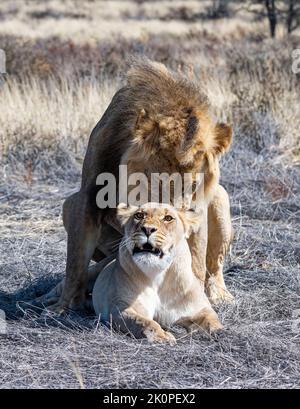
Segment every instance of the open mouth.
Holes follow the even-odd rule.
[[[133,250],[133,255],[139,253],[150,253],[158,256],[161,258],[162,258],[164,254],[160,249],[153,247],[150,243],[146,242],[142,247],[135,246]]]

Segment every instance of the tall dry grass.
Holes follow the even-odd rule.
[[[51,78],[46,81],[40,81],[34,77],[25,79],[21,82],[15,79],[8,80],[1,89],[1,100],[4,102],[0,111],[0,133],[2,149],[2,155],[6,155],[15,150],[23,152],[27,149],[52,150],[61,145],[77,154],[82,152],[86,144],[89,132],[98,120],[113,95],[116,85],[109,80],[100,80],[92,79],[88,81],[78,80],[74,82],[64,78],[59,81]]]
[[[21,163],[26,157],[33,161],[40,160],[39,155],[49,151],[49,161],[52,152],[66,151],[77,160],[83,157],[90,131],[100,118],[115,91],[123,82],[122,77],[128,66],[128,56],[145,54],[165,63],[173,69],[185,73],[199,82],[209,97],[216,119],[233,122],[236,142],[243,141],[256,152],[270,148],[281,157],[286,157],[290,163],[299,163],[300,123],[300,111],[299,96],[300,78],[291,71],[291,54],[294,44],[282,39],[274,43],[267,40],[260,45],[243,39],[236,43],[229,41],[218,41],[196,32],[193,36],[170,38],[155,36],[145,42],[121,40],[117,42],[107,42],[96,47],[79,45],[58,41],[52,38],[44,42],[36,42],[23,48],[18,47],[19,42],[16,38],[5,37],[6,44],[11,45],[8,55],[8,75],[0,90],[1,109],[0,120],[1,160],[5,164],[15,155],[19,155]],[[20,65],[25,56],[34,63]]]

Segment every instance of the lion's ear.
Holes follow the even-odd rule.
[[[117,217],[123,227],[124,223],[125,224],[134,213],[137,209],[137,207],[135,206],[126,205],[125,203],[120,203],[117,207]]]
[[[137,117],[135,125],[135,129],[137,130],[141,128],[143,123],[147,117],[148,116],[146,111],[145,109],[141,109]]]
[[[135,124],[134,137],[134,141],[139,147],[143,149],[145,155],[151,154],[156,151],[157,148],[154,147],[153,141],[156,140],[160,133],[159,123],[154,119],[149,114],[144,108],[139,113]]]
[[[232,128],[229,124],[220,123],[216,125],[215,130],[215,143],[214,150],[216,154],[222,154],[229,150],[232,140]]]
[[[179,215],[181,220],[182,221],[185,233],[185,237],[188,238],[193,232],[197,232],[199,229],[201,222],[201,218],[199,213],[191,209],[187,210],[184,209],[179,211]]]

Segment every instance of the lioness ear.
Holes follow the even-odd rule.
[[[181,210],[178,212],[184,227],[185,233],[185,237],[188,238],[193,232],[197,232],[200,226],[201,221],[200,214],[191,209],[189,210]]]
[[[129,206],[124,203],[120,203],[117,207],[117,217],[121,224],[123,226],[134,213],[137,209],[137,207],[135,206]]]
[[[216,154],[222,154],[229,150],[232,140],[232,128],[229,124],[220,123],[216,125],[215,130],[215,145],[214,150]]]

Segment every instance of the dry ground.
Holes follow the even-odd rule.
[[[229,19],[213,20],[206,17],[208,2],[187,1],[141,2],[90,2],[50,2],[2,2],[0,6],[0,47],[7,52],[7,72],[0,89],[0,236],[1,240],[0,279],[0,309],[5,310],[8,318],[7,335],[0,335],[0,388],[138,387],[297,388],[300,384],[300,324],[299,320],[300,264],[299,225],[300,218],[299,153],[300,106],[299,101],[300,77],[291,72],[291,53],[300,43],[297,33],[288,38],[280,34],[277,40],[270,40],[263,22],[255,23],[246,15],[233,16]],[[225,279],[236,300],[234,306],[222,306],[218,310],[226,329],[219,337],[210,338],[200,334],[190,336],[175,327],[179,343],[174,347],[152,345],[107,331],[91,316],[72,316],[65,319],[47,318],[25,310],[26,301],[46,291],[63,275],[66,256],[66,235],[62,226],[61,209],[63,199],[79,187],[82,160],[90,131],[101,115],[114,92],[122,81],[122,74],[128,65],[126,58],[131,55],[145,54],[196,77],[207,91],[217,118],[234,122],[235,138],[231,152],[222,160],[222,182],[230,193],[235,237],[231,256],[227,262]]]

